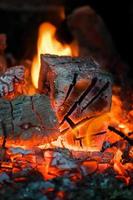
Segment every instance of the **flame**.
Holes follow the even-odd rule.
[[[40,25],[38,37],[37,50],[37,55],[34,57],[32,65],[32,71],[31,71],[33,86],[34,84],[35,88],[38,88],[38,81],[40,69],[40,55],[43,54],[53,54],[63,56],[63,55],[67,55],[71,56],[72,55],[72,51],[70,46],[68,45],[64,45],[62,44],[55,38],[56,28],[55,26],[49,23],[44,23]]]
[[[109,116],[110,114],[110,120],[111,118],[110,124],[115,127],[119,130],[123,132],[126,135],[128,135],[128,133],[132,132],[133,128],[133,117],[131,113],[132,113],[132,110],[129,110],[129,111],[125,109],[122,101],[119,95],[113,95],[112,98],[112,105],[111,110]]]

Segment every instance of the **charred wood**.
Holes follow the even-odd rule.
[[[6,132],[6,136],[7,146],[9,141],[12,141],[12,143],[17,144],[17,141],[20,145],[21,143],[26,144],[27,142],[30,146],[40,144],[51,141],[55,139],[59,133],[58,124],[56,116],[51,107],[49,97],[48,97],[44,95],[35,94],[37,95],[29,96],[20,96],[16,98],[13,100],[7,100],[3,98],[0,99],[0,118],[4,124],[4,129]],[[6,137],[3,134],[3,126],[1,126],[0,129],[0,134],[3,139]]]
[[[0,76],[0,97],[5,97],[11,94],[14,96],[18,93],[22,93],[22,86],[24,86],[25,69],[24,66],[14,66],[16,67],[9,68],[5,73]]]
[[[111,103],[111,98],[112,94],[111,89],[112,81],[110,75],[106,72],[101,70],[99,65],[91,58],[84,59],[80,58],[72,58],[68,56],[43,55],[42,55],[41,58],[41,69],[39,83],[39,89],[45,91],[50,98],[54,109],[57,114],[58,119],[61,125],[68,123],[71,128],[78,123],[86,118],[95,117],[100,115],[108,111],[109,111]]]

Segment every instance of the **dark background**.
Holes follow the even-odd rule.
[[[133,66],[133,52],[132,48],[133,44],[133,1],[129,0],[105,0],[107,1],[99,0],[39,0],[29,0],[25,1],[17,0],[0,0],[0,33],[6,33],[8,38],[8,46],[7,51],[12,53],[17,59],[28,58],[32,58],[36,50],[36,44],[38,28],[40,24],[44,21],[50,21],[58,26],[60,23],[59,11],[63,5],[64,6],[66,15],[68,15],[77,7],[84,5],[89,5],[96,10],[98,14],[102,17],[107,27],[111,34],[116,47],[122,58],[130,67],[129,76],[133,73],[132,64]],[[68,36],[69,40],[72,37]]]

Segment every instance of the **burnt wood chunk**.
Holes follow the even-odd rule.
[[[100,115],[110,110],[112,92],[111,87],[112,83],[111,79],[110,74],[106,72],[101,70],[99,65],[91,58],[84,59],[80,58],[74,58],[67,56],[63,56],[47,55],[41,55],[41,61],[42,65],[40,74],[39,87],[49,94],[53,107],[57,115],[60,125],[64,124],[66,122],[72,127],[77,123],[85,119],[89,119],[91,117],[95,117]]]
[[[24,66],[14,66],[16,67],[9,68],[4,74],[0,76],[0,97],[6,96],[10,94],[21,93],[22,88],[24,84],[25,70]],[[18,85],[19,83],[19,87],[17,87]]]
[[[57,136],[59,134],[57,118],[51,107],[49,97],[45,95],[35,94],[37,95],[29,96],[20,96],[16,98],[13,100],[7,100],[3,98],[0,98],[0,118],[1,122],[0,127],[0,136],[4,139],[5,134],[7,142],[11,140],[13,144],[22,144],[24,145],[28,143],[29,144],[33,146],[34,145],[42,144],[46,142],[54,140]],[[4,124],[4,128],[3,130],[3,126]]]

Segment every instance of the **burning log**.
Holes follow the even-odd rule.
[[[21,92],[22,88],[22,85],[24,85],[24,80],[25,68],[22,66],[14,66],[16,67],[9,68],[4,74],[0,76],[0,97],[5,97],[9,95],[10,94],[14,95],[18,93],[23,93]],[[16,86],[18,85],[19,87]]]
[[[42,55],[41,60],[42,64],[41,68],[39,84],[39,89],[43,88],[45,92],[49,95],[54,109],[57,114],[58,119],[61,126],[67,122],[72,129],[77,125],[90,119],[91,118],[98,116],[108,111],[109,111],[111,103],[111,87],[112,83],[111,78],[109,74],[101,70],[99,65],[95,61],[91,59],[73,58],[66,56]]]
[[[31,137],[33,145],[49,142],[57,138],[60,133],[58,128],[65,125],[65,129],[74,128],[92,118],[100,115],[106,112],[110,109],[111,97],[111,79],[108,73],[102,71],[97,63],[90,59],[73,58],[64,56],[62,57],[46,55],[42,57],[42,69],[39,83],[44,79],[44,92],[48,94],[27,96],[28,95],[24,91],[26,87],[26,68],[22,67],[14,67],[6,71],[5,74],[0,77],[1,85],[1,97],[8,97],[6,98],[1,98],[0,101],[1,108],[0,113],[0,117],[2,124],[0,131],[3,139],[3,143],[9,139],[14,143],[25,144],[29,144]],[[18,98],[9,98],[11,93],[16,94],[12,96]],[[38,89],[42,90],[43,86],[40,84]],[[82,137],[75,137],[75,140]],[[22,96],[17,97],[17,93]],[[3,125],[5,130],[3,131]]]
[[[3,97],[8,99],[12,99],[18,96],[19,95],[25,94],[27,95],[31,95],[35,94],[36,91],[31,81],[30,68],[29,66],[25,66],[25,68],[22,64],[22,66],[18,66],[12,67],[6,70],[6,72],[1,75],[0,78],[0,97]]]
[[[43,143],[51,141],[55,139],[59,133],[58,127],[58,123],[55,115],[51,107],[49,98],[45,95],[41,95],[37,94],[38,95],[29,96],[25,96],[23,95],[18,97],[13,100],[7,100],[3,98],[0,98],[0,118],[5,128],[4,127],[6,133],[3,133],[3,127],[1,124],[0,129],[0,135],[3,139],[3,141],[6,134],[6,142],[8,146],[8,141],[11,141],[12,144],[19,144],[33,146],[39,144],[43,144]]]
[[[39,144],[50,141],[54,140],[56,136],[59,132],[56,117],[50,105],[50,101],[48,97],[44,95],[40,95],[26,96],[28,93],[27,88],[27,84],[30,82],[29,77],[27,79],[27,72],[29,72],[26,67],[22,66],[17,66],[9,69],[2,75],[0,77],[0,123],[0,135],[1,147],[4,148],[11,141],[12,144],[17,144],[21,145],[22,144],[26,145],[26,143],[31,146],[34,145]]]

